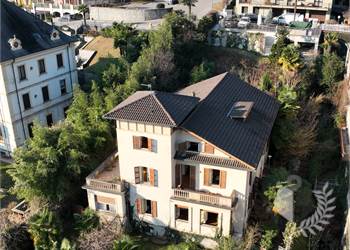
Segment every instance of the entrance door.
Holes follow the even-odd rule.
[[[187,165],[182,165],[178,164],[177,166],[176,164],[176,169],[175,173],[176,187],[179,188],[186,189],[195,190],[196,184],[196,174],[195,172],[196,168],[195,166]]]

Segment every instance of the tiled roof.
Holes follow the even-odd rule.
[[[129,121],[142,122],[167,126],[174,127],[179,126],[181,122],[185,119],[198,103],[199,99],[195,97],[186,96],[169,93],[153,91],[139,91],[132,95],[104,116],[105,118],[110,119],[127,120]]]
[[[178,91],[177,94],[185,95],[190,96],[194,96],[198,97],[202,100],[206,98],[209,94],[221,81],[228,73],[224,73],[219,75],[218,75],[208,79],[202,81],[191,85],[185,88]]]
[[[181,125],[181,127],[193,133],[226,152],[252,166],[257,167],[265,146],[267,143],[279,108],[279,104],[275,98],[263,92],[230,74],[225,74],[219,83],[212,83],[216,86],[212,90],[200,103],[187,119]],[[237,119],[231,118],[228,114],[234,104],[241,101],[254,103],[248,116],[246,119]],[[201,89],[200,83],[196,88]]]
[[[0,60],[1,62],[44,50],[56,47],[75,41],[76,40],[58,30],[60,39],[53,41],[51,39],[51,34],[53,27],[31,14],[12,3],[5,0],[1,0],[0,16],[1,34]],[[8,41],[14,37],[14,35],[21,41],[22,49],[13,52]]]
[[[248,166],[236,160],[223,157],[213,156],[199,153],[189,152],[181,152],[177,151],[173,159],[180,160],[185,162],[189,162],[206,164],[214,166],[229,167],[234,168],[243,169],[245,170],[250,169]]]

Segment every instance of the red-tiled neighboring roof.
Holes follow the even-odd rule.
[[[110,119],[127,120],[129,121],[142,122],[167,126],[174,127],[179,126],[180,124],[188,115],[198,103],[199,99],[195,97],[180,95],[169,93],[153,91],[138,91],[125,100],[104,116],[105,118]]]

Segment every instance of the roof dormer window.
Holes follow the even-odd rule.
[[[19,39],[18,40],[14,34],[13,38],[9,39],[8,42],[10,44],[11,48],[12,51],[16,51],[22,49],[21,41]]]
[[[51,36],[50,37],[52,41],[55,41],[60,39],[60,36],[58,31],[54,29],[53,29],[51,33]]]

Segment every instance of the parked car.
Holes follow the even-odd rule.
[[[288,25],[292,22],[294,21],[294,13],[286,13],[279,16],[273,18],[272,21],[275,24],[284,25]],[[304,19],[304,15],[297,13],[296,13],[295,17],[295,21],[303,21]]]
[[[178,4],[179,3],[178,0],[167,0],[168,4],[171,5]]]
[[[233,28],[237,27],[238,19],[235,17],[226,17],[224,21],[224,27],[227,28]]]
[[[239,28],[247,28],[251,22],[250,18],[246,16],[242,17],[239,21],[237,25],[238,27]]]
[[[251,23],[257,23],[258,17],[256,14],[245,14],[244,17],[249,17]]]

